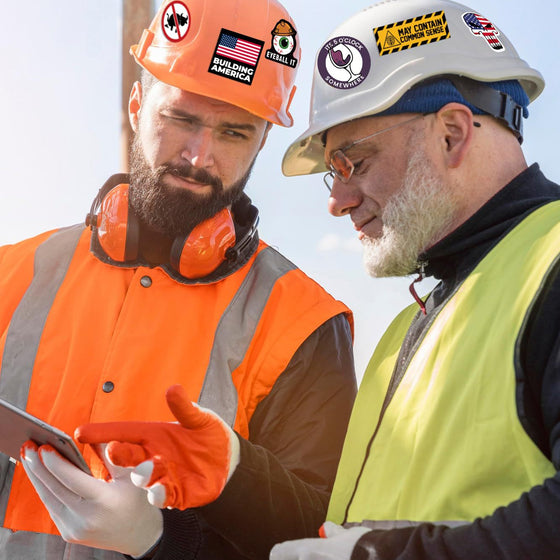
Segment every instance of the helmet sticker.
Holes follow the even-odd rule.
[[[174,42],[180,41],[186,36],[190,26],[190,15],[187,6],[182,2],[177,0],[169,3],[163,12],[162,19],[162,30],[164,35],[169,41]]]
[[[331,86],[338,89],[348,89],[356,87],[364,81],[370,72],[371,64],[371,59],[368,51],[364,44],[352,37],[346,36],[340,36],[332,39],[322,47],[318,55],[317,65],[320,74],[325,82]]]
[[[264,42],[257,39],[251,38],[222,28],[209,69],[210,73],[216,74],[232,80],[251,85],[264,44]]]
[[[439,11],[379,27],[373,30],[380,56],[381,56],[424,45],[438,41],[448,39],[450,35],[445,14],[443,11]]]
[[[484,37],[488,45],[495,51],[500,52],[505,50],[504,46],[498,38],[499,32],[489,20],[478,14],[470,12],[463,14],[463,20],[464,22],[474,35]]]
[[[290,23],[284,19],[280,19],[272,31],[272,39],[271,48],[265,52],[265,56],[267,59],[281,63],[292,68],[296,67],[298,61],[293,55],[296,45],[296,31]]]

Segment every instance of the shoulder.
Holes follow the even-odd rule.
[[[292,319],[300,318],[302,321],[308,314],[319,319],[313,328],[319,327],[323,322],[337,314],[343,313],[353,328],[353,321],[352,312],[345,304],[334,297],[316,281],[310,277],[278,251],[261,240],[252,266],[253,272],[270,283],[270,293],[269,302],[276,303],[275,307],[287,305]]]
[[[15,265],[24,259],[33,257],[38,247],[59,230],[53,229],[18,242],[0,247],[0,265]]]

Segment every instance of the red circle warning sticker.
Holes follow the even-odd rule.
[[[167,39],[173,42],[181,41],[187,34],[190,26],[190,15],[187,7],[183,2],[176,0],[168,4],[163,13],[162,20],[162,29],[164,34]]]

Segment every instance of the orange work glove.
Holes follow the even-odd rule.
[[[218,415],[191,402],[182,386],[174,385],[167,390],[166,397],[168,406],[179,423],[130,421],[86,424],[77,428],[75,436],[78,441],[92,445],[99,455],[97,445],[106,443],[105,455],[114,466],[133,467],[130,477],[134,484],[147,490],[149,503],[161,508],[167,507],[181,509],[203,506],[213,501],[219,496],[239,462],[239,442],[234,432]]]

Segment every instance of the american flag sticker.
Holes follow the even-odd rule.
[[[463,20],[464,22],[474,35],[483,37],[491,48],[498,52],[506,50],[504,46],[498,38],[499,31],[489,20],[478,14],[470,12],[463,14]]]
[[[255,74],[260,56],[264,45],[263,41],[242,35],[226,29],[222,29],[214,52],[208,72],[216,74],[251,86]]]

